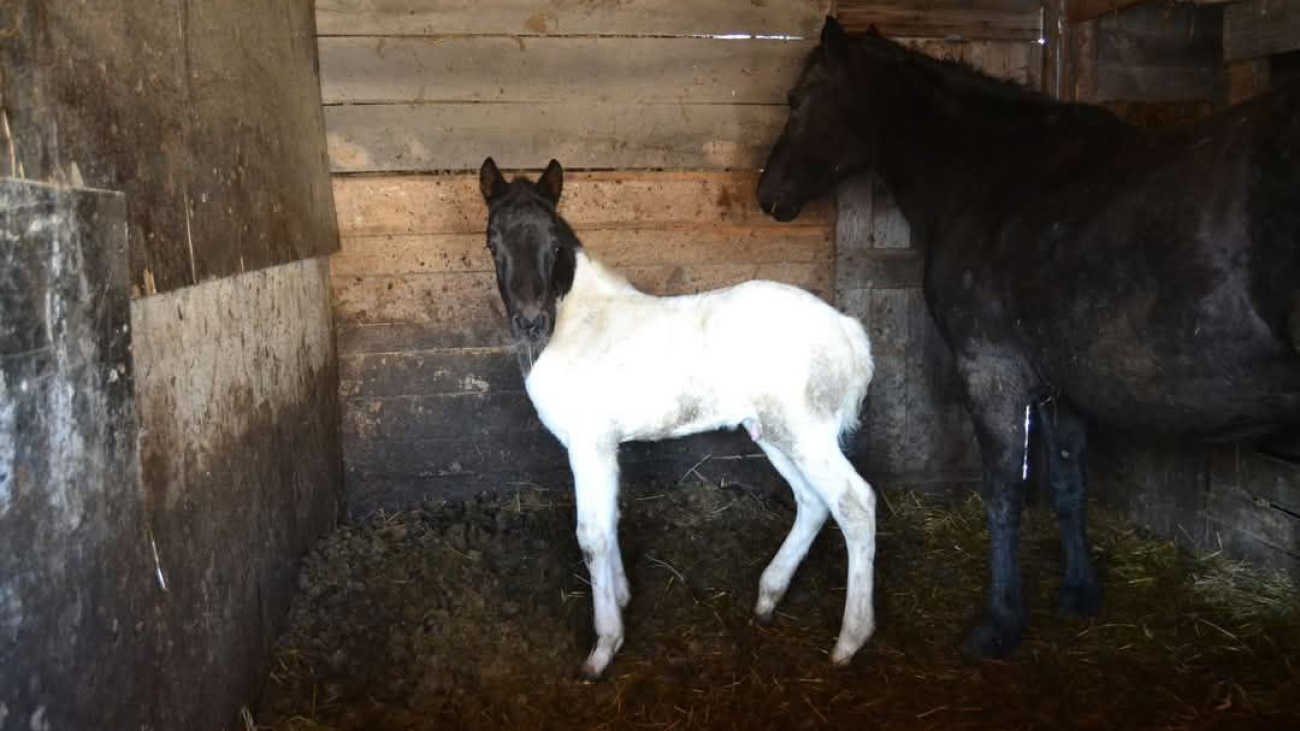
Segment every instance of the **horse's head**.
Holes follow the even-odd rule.
[[[820,44],[811,54],[800,78],[788,95],[789,113],[783,132],[768,157],[758,186],[758,198],[761,208],[779,221],[790,221],[797,217],[807,202],[828,192],[838,181],[867,164],[870,136],[851,114],[858,88],[848,69],[849,39],[835,18],[828,17],[822,31]]]
[[[489,207],[487,245],[493,257],[497,281],[514,337],[526,345],[530,353],[541,351],[554,330],[557,300],[572,286],[578,242],[572,231],[556,212],[561,191],[563,172],[559,163],[553,159],[536,183],[521,177],[507,183],[491,157],[483,162],[480,172],[480,189]]]

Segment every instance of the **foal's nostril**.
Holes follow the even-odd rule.
[[[545,333],[549,321],[548,317],[544,312],[531,319],[519,314],[513,315],[511,321],[516,333],[530,337],[536,337]]]

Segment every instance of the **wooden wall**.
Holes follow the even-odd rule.
[[[0,236],[20,257],[1,252],[0,300],[12,295],[26,306],[0,315],[0,370],[29,368],[28,385],[40,383],[44,425],[25,412],[16,427],[28,449],[11,462],[7,450],[12,373],[0,374],[0,607],[0,729],[114,728],[211,730],[236,727],[239,708],[262,686],[270,650],[294,591],[297,560],[338,515],[342,489],[336,366],[325,254],[338,248],[317,75],[311,0],[247,3],[240,0],[6,0],[0,20],[0,175],[48,183],[50,216],[95,212],[79,203],[88,186],[111,189],[116,208],[73,236],[54,226],[17,225]],[[44,261],[61,287],[43,292],[18,265]],[[12,332],[59,334],[13,353]],[[112,258],[105,250],[64,262],[80,244],[115,241]],[[29,300],[46,295],[65,306],[31,309]],[[97,336],[68,341],[61,333],[74,325]],[[0,216],[33,214],[0,202]],[[113,413],[100,408],[107,392]]]
[[[535,173],[555,156],[568,170],[561,209],[590,250],[652,293],[688,293],[759,277],[791,282],[831,299],[835,266],[830,202],[813,208],[794,225],[776,224],[755,205],[756,171],[784,121],[786,96],[830,3],[801,0],[579,4],[560,0],[526,1],[412,0],[391,11],[362,0],[321,0],[317,6],[323,98],[342,249],[330,262],[340,361],[344,443],[349,505],[354,513],[537,480],[569,481],[564,454],[540,425],[522,389],[485,244],[486,211],[477,188],[477,167],[488,154],[504,167]],[[771,477],[748,439],[725,434],[624,449],[624,467],[675,480],[694,464],[711,477]]]

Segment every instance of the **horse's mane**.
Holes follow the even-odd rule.
[[[873,29],[867,32],[850,37],[850,54],[856,58],[878,61],[885,60],[897,64],[902,70],[913,72],[933,82],[933,87],[942,92],[964,92],[991,100],[1043,106],[1061,106],[1060,102],[1040,92],[1026,88],[1014,82],[991,77],[962,61],[938,59],[884,37]]]

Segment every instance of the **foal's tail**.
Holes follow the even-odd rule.
[[[862,324],[858,319],[845,315],[840,318],[840,325],[850,346],[852,355],[849,375],[840,411],[840,437],[843,441],[859,427],[859,414],[874,372],[874,363],[872,355],[870,341]]]

